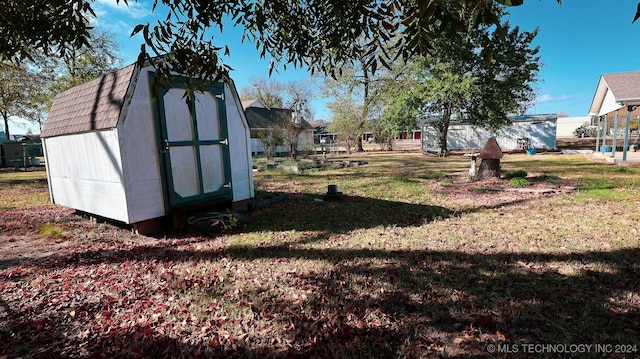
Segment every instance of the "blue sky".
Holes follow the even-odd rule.
[[[540,47],[540,55],[543,66],[539,76],[541,81],[537,85],[538,101],[530,108],[529,113],[555,113],[564,112],[572,116],[582,116],[587,115],[598,82],[601,74],[640,70],[640,49],[637,45],[640,37],[640,19],[636,24],[631,24],[639,0],[563,0],[561,6],[554,0],[526,0],[524,5],[510,9],[512,25],[518,25],[523,29],[530,31],[538,27],[539,33],[534,43]]]
[[[511,24],[529,31],[539,28],[539,33],[533,44],[540,46],[540,54],[543,65],[537,85],[537,101],[529,108],[529,113],[565,113],[571,116],[582,116],[587,115],[600,74],[640,70],[640,48],[636,45],[640,36],[640,22],[631,24],[638,0],[564,0],[560,6],[555,0],[526,0],[523,6],[509,8]],[[134,63],[142,42],[141,36],[128,37],[134,26],[140,23],[155,22],[155,16],[167,14],[160,8],[155,15],[151,14],[151,0],[129,0],[129,7],[117,5],[115,0],[96,0],[94,7],[98,16],[96,22],[97,26],[112,32],[120,46],[120,52],[125,64]],[[253,76],[268,76],[269,59],[260,59],[253,45],[249,42],[241,43],[242,28],[224,27],[224,34],[216,38],[217,43],[228,45],[232,54],[222,60],[234,69],[231,74],[239,91]],[[302,81],[310,77],[306,70],[289,67],[271,76],[280,81]],[[329,115],[324,105],[326,101],[318,96],[314,103],[314,111],[316,119],[328,119]],[[13,132],[18,133],[22,130],[18,128]]]

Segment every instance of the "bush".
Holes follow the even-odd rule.
[[[514,177],[516,178],[511,178],[511,180],[509,182],[510,186],[515,187],[525,187],[530,185],[529,181],[524,178],[520,177]]]
[[[527,176],[527,172],[523,170],[515,170],[517,171],[507,172],[504,175],[505,179],[510,179],[520,177],[520,178],[524,178]]]
[[[584,124],[579,127],[573,132],[574,135],[579,138],[586,137],[596,137],[597,135],[597,128],[596,126],[592,126],[585,124]]]

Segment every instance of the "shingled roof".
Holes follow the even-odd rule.
[[[133,64],[124,68],[83,84],[74,87],[59,94],[55,98],[41,134],[43,138],[112,128],[116,127],[122,109],[125,102],[125,97],[131,82],[136,65]]]
[[[253,107],[245,108],[245,114],[250,128],[254,130],[266,129],[282,127],[281,123],[284,120],[292,121],[293,115],[293,111],[288,109],[254,107]],[[306,121],[303,120],[301,124],[305,130],[313,127]]]
[[[640,71],[627,72],[607,74],[603,74],[600,79],[590,109],[589,115],[604,115],[624,107],[624,105],[635,105],[640,104]]]

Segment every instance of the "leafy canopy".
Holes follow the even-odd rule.
[[[318,0],[273,0],[269,1],[237,0],[216,1],[206,0],[153,0],[153,10],[167,9],[167,13],[155,24],[139,24],[132,33],[142,33],[149,56],[164,55],[168,63],[156,63],[160,71],[170,68],[194,77],[210,78],[227,72],[229,68],[220,61],[219,52],[228,53],[228,47],[216,44],[209,30],[216,28],[222,30],[226,23],[244,28],[244,38],[253,42],[263,56],[270,54],[276,62],[308,67],[312,72],[332,72],[350,59],[361,58],[375,70],[379,63],[385,66],[394,59],[428,52],[434,39],[452,36],[457,33],[482,24],[500,26],[494,3],[510,6],[523,4],[523,0],[459,0],[455,1],[377,0],[334,1]],[[30,58],[36,49],[49,53],[68,54],[70,50],[89,44],[90,19],[96,16],[92,6],[93,0],[6,0],[2,9],[3,21],[0,25],[0,60]],[[382,47],[392,38],[397,39],[393,48]],[[128,0],[115,0],[119,4],[128,4]]]

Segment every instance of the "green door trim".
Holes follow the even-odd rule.
[[[164,109],[164,95],[171,89],[187,89],[186,78],[182,76],[173,76],[168,83],[170,87],[163,87],[152,94],[152,104],[156,135],[165,209],[178,205],[193,204],[214,200],[232,200],[230,157],[228,135],[228,129],[224,96],[224,84],[219,82],[215,83],[207,83],[202,92],[210,92],[217,101],[218,118],[220,129],[219,140],[199,140],[196,113],[193,99],[189,103],[190,118],[192,122],[193,136],[193,141],[168,141],[167,136],[168,132],[166,115]],[[195,151],[199,194],[187,197],[182,197],[174,191],[174,182],[171,167],[169,147],[194,147]],[[215,192],[205,193],[203,177],[200,146],[220,145],[222,156],[224,172],[224,186]],[[153,93],[154,85],[154,72],[149,72],[149,88]]]

